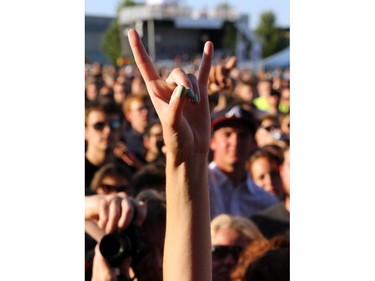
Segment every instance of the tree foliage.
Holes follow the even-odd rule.
[[[103,38],[101,44],[101,48],[103,52],[111,62],[111,63],[115,64],[117,59],[121,56],[121,46],[120,31],[120,27],[118,23],[117,19],[115,19],[106,31],[103,36]]]
[[[121,40],[120,36],[121,28],[118,22],[119,13],[122,8],[135,5],[135,2],[131,0],[124,0],[118,4],[117,11],[117,16],[112,23],[105,32],[101,44],[101,48],[103,52],[113,64],[116,64],[117,59],[121,57]]]
[[[276,18],[272,12],[263,12],[261,16],[260,22],[258,26],[255,30],[255,34],[262,39],[262,58],[267,57],[280,51],[289,46],[289,38],[284,31],[276,27]]]

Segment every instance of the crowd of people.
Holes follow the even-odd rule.
[[[202,58],[192,60],[190,64],[168,68],[153,64],[135,31],[130,30],[129,38],[136,64],[119,67],[97,63],[86,64],[85,77],[85,264],[86,280],[134,280],[143,281],[174,280],[253,281],[272,280],[289,280],[290,152],[290,76],[287,68],[268,71],[237,67],[235,57],[215,58],[212,43],[206,43]]]

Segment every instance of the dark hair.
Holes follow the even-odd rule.
[[[144,133],[144,137],[149,137],[150,133],[150,132],[152,128],[153,127],[158,124],[159,125],[161,126],[161,123],[159,119],[155,119],[150,122],[149,123],[145,129]]]
[[[108,163],[104,165],[98,170],[95,173],[92,180],[90,185],[90,189],[94,192],[95,192],[102,182],[103,178],[107,176],[116,177],[122,177],[126,178],[130,185],[132,175],[131,171],[124,165],[117,162],[112,162],[114,163]],[[132,190],[125,191],[130,195],[132,194]]]
[[[290,251],[289,240],[282,236],[276,236],[270,240],[260,239],[262,240],[257,240],[248,245],[240,256],[238,263],[231,275],[231,280],[246,281],[289,281],[290,275]]]
[[[93,111],[98,111],[102,112],[106,114],[113,114],[118,115],[120,118],[122,114],[121,109],[112,99],[108,97],[103,96],[96,100],[87,104],[85,108],[85,125],[87,125],[87,121],[89,114]]]
[[[134,192],[134,195],[136,195],[142,191],[142,190],[150,188],[160,191],[160,187],[165,187],[166,176],[165,173],[165,163],[160,161],[161,162],[156,162],[148,164],[142,167],[133,175],[132,180],[132,184]]]

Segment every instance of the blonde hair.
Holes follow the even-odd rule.
[[[240,216],[233,216],[226,214],[220,214],[214,218],[211,222],[210,226],[211,230],[211,237],[215,236],[218,230],[222,228],[229,228],[241,233],[248,243],[260,239],[265,239],[259,229],[253,221],[247,218]]]

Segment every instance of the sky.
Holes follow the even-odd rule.
[[[198,10],[205,8],[210,10],[214,8],[219,4],[225,2],[229,3],[233,7],[239,10],[241,13],[249,15],[249,24],[251,29],[255,29],[259,22],[259,18],[262,13],[266,11],[272,11],[276,17],[276,22],[278,26],[285,27],[289,27],[290,19],[290,4],[289,0],[208,0],[204,1],[200,0],[180,0],[181,5],[189,7],[194,10]],[[120,0],[85,0],[85,14],[88,15],[115,16],[117,6]]]

